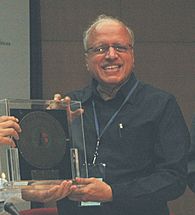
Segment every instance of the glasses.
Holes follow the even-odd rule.
[[[129,49],[133,49],[133,46],[129,44],[128,45],[114,44],[112,45],[103,45],[96,47],[91,47],[86,50],[86,53],[101,54],[106,54],[110,48],[111,47],[118,53],[126,53]]]

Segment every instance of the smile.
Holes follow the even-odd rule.
[[[105,70],[115,70],[121,68],[121,65],[109,65],[101,67]]]

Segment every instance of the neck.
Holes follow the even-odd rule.
[[[106,85],[99,83],[97,87],[97,90],[102,98],[102,99],[106,101],[107,100],[113,99],[114,98],[121,87],[126,81],[125,82],[119,85]]]

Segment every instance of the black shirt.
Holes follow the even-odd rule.
[[[78,215],[98,214],[127,215],[169,215],[167,201],[174,199],[181,195],[184,191],[186,186],[187,166],[187,153],[189,142],[189,135],[188,130],[179,107],[174,97],[170,94],[139,81],[139,83],[135,90],[109,127],[100,139],[99,155],[96,162],[106,164],[106,169],[105,182],[111,186],[113,194],[113,202],[104,203],[99,207],[77,207],[78,203],[70,201],[66,198],[62,200],[58,201],[58,206],[59,214]],[[99,124],[101,131],[105,126],[108,121],[120,106],[137,80],[133,72],[131,76],[126,84],[121,87],[114,99],[106,101],[102,100],[96,90],[96,81],[92,80],[92,85],[82,90],[68,94],[74,100],[81,101],[84,109],[84,113],[83,117],[84,123],[85,138],[88,161],[92,161],[97,139],[92,106],[92,100],[94,100]],[[121,124],[123,128],[119,128]]]

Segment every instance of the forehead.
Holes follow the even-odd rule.
[[[103,21],[105,22],[98,23],[91,31],[88,38],[88,44],[109,43],[130,43],[131,41],[131,39],[129,33],[125,27],[125,26],[121,24],[114,21]]]

